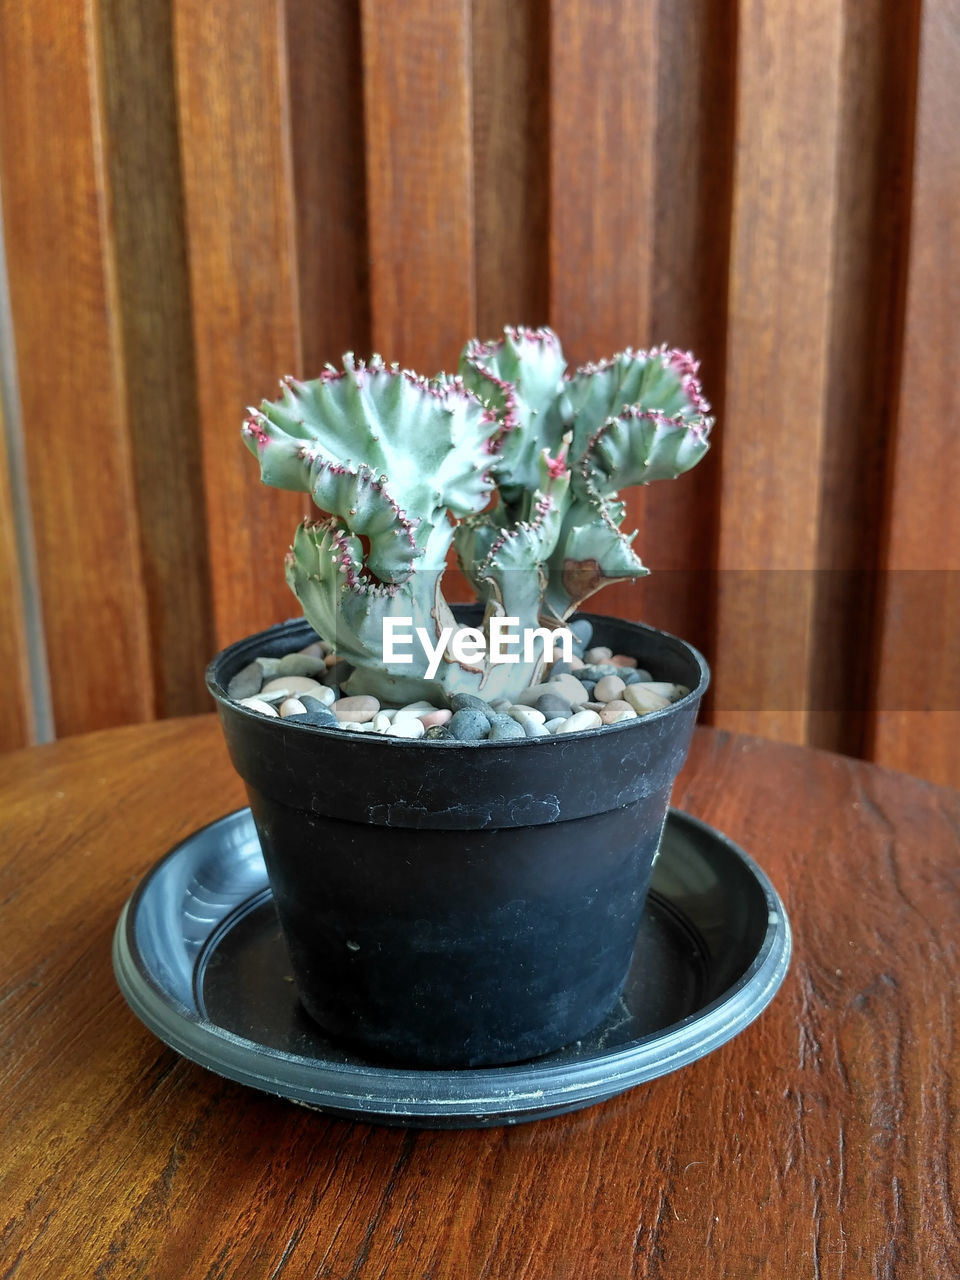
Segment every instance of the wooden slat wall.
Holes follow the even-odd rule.
[[[30,743],[35,737],[31,715],[27,648],[21,577],[7,456],[4,449],[0,454],[0,599],[2,606],[0,613],[0,669],[5,672],[4,693],[4,713],[0,718],[0,752]],[[3,408],[0,402],[0,427],[5,427]]]
[[[697,351],[719,420],[713,452],[694,475],[630,498],[640,552],[655,574],[640,586],[611,588],[597,606],[681,632],[706,650],[716,672],[710,713],[717,723],[831,747],[960,784],[960,687],[956,431],[960,414],[952,356],[960,346],[960,278],[954,241],[960,192],[958,0],[756,0],[614,0],[361,0],[59,0],[26,6],[0,2],[0,178],[33,521],[58,733],[205,708],[202,662],[219,645],[297,611],[279,566],[305,501],[263,489],[237,433],[246,405],[275,392],[277,378],[371,349],[428,373],[453,362],[468,335],[493,336],[504,323],[555,324],[573,362],[662,341]],[[0,569],[15,601],[9,511]],[[4,746],[27,740],[23,705],[5,728]],[[17,653],[15,621],[0,641]]]

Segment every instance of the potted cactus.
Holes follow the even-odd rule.
[[[324,1028],[368,1052],[413,1065],[472,1066],[514,1061],[550,1051],[588,1032],[611,1010],[625,979],[675,776],[683,761],[708,672],[702,657],[682,641],[644,626],[579,614],[583,602],[607,582],[637,579],[647,572],[623,530],[623,488],[681,474],[704,456],[712,423],[690,355],[672,350],[631,351],[568,373],[559,341],[550,330],[508,329],[496,343],[469,342],[456,375],[427,380],[374,359],[328,369],[312,383],[285,379],[281,398],[252,412],[243,433],[267,484],[309,493],[323,516],[302,522],[286,560],[286,575],[305,616],[229,647],[207,671],[233,760],[246,784],[303,1005]],[[469,608],[448,604],[442,587],[451,544],[478,600]],[[589,629],[599,662],[555,663],[556,642],[570,624],[580,648]],[[306,650],[321,680],[285,678]],[[504,651],[502,623],[515,625],[516,653]],[[549,719],[538,704],[553,696],[566,705]],[[251,672],[274,677],[252,691],[245,682]]]

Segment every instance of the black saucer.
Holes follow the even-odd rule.
[[[710,826],[673,809],[669,816],[628,981],[619,1006],[591,1036],[548,1056],[518,1065],[457,1071],[395,1068],[360,1057],[333,1042],[300,1010],[251,814],[244,808],[193,834],[153,867],[124,908],[114,936],[113,961],[118,984],[133,1011],[157,1036],[190,1059],[226,1077],[347,1119],[435,1128],[478,1127],[532,1120],[582,1108],[687,1064],[729,1040],[760,1014],[781,985],[789,963],[792,937],[783,905],[764,874],[744,852]]]

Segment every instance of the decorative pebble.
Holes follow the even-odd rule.
[[[338,721],[338,727],[343,730],[362,733],[367,732],[373,732],[373,726],[372,721],[365,722],[351,721]]]
[[[519,740],[527,738],[524,727],[508,715],[498,715],[491,724],[489,734],[489,741],[498,741]]]
[[[454,735],[446,725],[434,726],[426,730],[424,736],[424,740],[437,741],[448,741],[453,742],[457,740]]]
[[[287,697],[308,693],[316,697],[320,697],[323,687],[319,682],[309,677],[303,676],[290,675],[286,676],[279,676],[265,683],[261,690],[261,694],[273,693],[277,694],[284,692]]]
[[[582,670],[585,665],[581,657],[574,654],[571,658],[569,665],[572,672]]]
[[[690,692],[685,686],[675,684],[668,682],[651,682],[644,682],[643,687],[651,692],[658,694],[671,702],[676,701]]]
[[[528,723],[532,723],[543,724],[547,718],[543,712],[536,708],[519,705],[512,705],[508,714],[525,728]]]
[[[509,699],[503,698],[492,701],[490,705],[493,711],[501,715],[508,714],[509,710],[512,705]]]
[[[544,727],[549,734],[555,734],[560,726],[566,723],[569,717],[564,716],[562,717],[556,717],[545,722]]]
[[[307,714],[307,708],[298,698],[287,698],[280,704],[279,713],[281,718],[288,718],[292,716],[301,716]]]
[[[550,736],[545,723],[529,721],[522,725],[526,737],[529,739]]]
[[[605,704],[599,713],[602,723],[606,725],[615,724],[627,719],[637,718],[637,713],[630,704],[622,700],[613,700]]]
[[[545,722],[558,718],[567,719],[574,711],[569,701],[558,694],[545,693],[537,700],[536,708],[543,716]]]
[[[605,676],[596,683],[594,690],[594,700],[602,703],[606,703],[620,698],[626,686],[622,678],[615,676]]]
[[[450,709],[455,713],[467,709],[476,711],[483,715],[489,722],[491,716],[497,714],[488,702],[473,695],[465,694],[455,694],[449,700]]]
[[[612,651],[609,647],[603,646],[596,646],[584,652],[584,659],[586,663],[604,663],[609,661],[613,656]]]
[[[473,707],[467,706],[455,711],[449,723],[449,729],[457,740],[465,742],[482,740],[486,737],[490,727],[490,722],[486,714]]]
[[[379,700],[370,695],[357,695],[349,697],[342,698],[334,702],[331,709],[341,725],[354,722],[364,724],[373,720],[380,708]]]
[[[374,731],[380,733],[385,733],[392,723],[392,718],[382,711],[375,715],[372,722]]]
[[[306,709],[307,723],[319,727],[336,727],[338,723],[337,719],[321,697],[315,697],[311,695],[302,695],[300,700]]]
[[[239,700],[239,704],[266,716],[273,717],[277,717],[278,713],[276,709],[267,702],[257,697],[250,697]]]
[[[414,716],[397,720],[390,724],[385,731],[385,736],[412,739],[418,739],[424,736],[425,730],[423,722]]]
[[[260,692],[263,682],[263,675],[262,670],[258,662],[254,661],[243,668],[232,677],[227,686],[227,693],[229,697],[239,701],[254,696]]]
[[[425,700],[418,700],[397,709],[393,717],[395,721],[407,718],[418,718],[425,713],[438,710],[433,704]]]
[[[648,685],[638,684],[626,686],[624,694],[624,699],[640,716],[660,710],[670,705],[669,699],[649,689]]]
[[[587,700],[587,693],[579,679],[571,674],[560,675],[556,680],[533,685],[525,689],[516,697],[515,702],[521,705],[537,705],[541,696],[546,693],[558,695],[573,704]]]
[[[259,656],[255,660],[260,668],[263,680],[265,681],[273,678],[277,673],[279,666],[280,659],[268,656]]]
[[[573,669],[572,663],[561,661],[556,661],[551,666],[549,675],[549,679],[554,679],[561,675],[567,674],[571,674]]]
[[[310,699],[319,703],[323,706],[329,708],[336,701],[337,695],[335,690],[322,684],[315,693],[305,694],[300,694],[301,700]]]
[[[287,655],[280,659],[277,670],[277,676],[306,676],[314,678],[324,675],[326,670],[324,659],[297,653]]]
[[[575,714],[563,722],[554,732],[558,735],[583,731],[600,727],[602,722],[599,714],[593,711],[582,711]]]
[[[637,659],[628,655],[618,654],[614,654],[610,660],[611,664],[618,667],[629,668],[637,668]]]
[[[443,726],[447,724],[451,719],[453,714],[449,709],[432,709],[432,710],[417,717],[426,729]]]

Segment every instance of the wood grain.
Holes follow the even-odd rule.
[[[203,674],[213,650],[207,534],[203,490],[176,113],[170,4],[147,0],[99,0],[103,55],[103,84],[117,282],[116,319],[122,334],[127,423],[134,471],[155,696],[153,713],[160,717],[209,709]]]
[[[408,0],[401,7],[386,0],[361,0],[372,330],[374,348],[389,362],[395,361],[429,376],[455,365],[464,342],[475,332],[476,312],[470,90],[470,5],[468,0],[449,0],[440,6],[427,0]]]
[[[31,503],[57,734],[146,719],[153,713],[154,698],[145,591],[118,313],[111,202],[106,172],[99,34],[94,7],[79,0],[42,0],[28,6],[5,5],[0,30],[0,147],[6,244]]]
[[[548,0],[472,0],[472,126],[475,184],[475,242],[478,334],[482,339],[497,337],[505,325],[523,324],[535,327],[547,322],[548,288],[550,57]]]
[[[958,954],[950,941],[960,902],[956,865],[960,795],[838,755],[700,730],[674,800],[724,830],[758,858],[784,897],[796,935],[793,968],[773,1005],[745,1033],[695,1064],[588,1111],[516,1128],[442,1133],[400,1131],[332,1121],[217,1078],[164,1049],[127,1011],[110,973],[110,936],[122,903],[151,863],[194,828],[243,802],[212,716],[121,729],[8,755],[0,785],[0,839],[11,855],[0,868],[0,901],[7,959],[0,1008],[6,1053],[2,1068],[5,1275],[149,1275],[152,1280],[279,1274],[338,1277],[565,1280],[706,1275],[724,1280],[771,1276],[950,1276],[960,1272],[956,1147]]]
[[[3,407],[0,402],[0,491],[0,634],[0,669],[3,673],[3,696],[4,714],[0,719],[0,752],[26,746],[35,741],[35,726],[30,704],[29,675],[22,593],[22,582],[13,512]]]
[[[842,8],[827,0],[805,5],[748,0],[740,8],[737,41],[737,106],[725,417],[719,444],[721,467],[721,516],[717,618],[716,723],[802,742],[807,733],[818,518],[818,500],[829,367],[827,346],[833,285],[832,246],[837,210],[836,171],[843,22]]]
[[[300,612],[283,579],[282,562],[298,522],[310,507],[308,498],[267,489],[260,483],[257,465],[240,440],[246,406],[275,395],[280,376],[301,373],[301,346],[283,1],[271,0],[255,7],[238,0],[174,0],[174,41],[199,410],[216,643],[222,645]]]
[[[952,440],[960,415],[960,398],[954,362],[948,355],[960,346],[960,252],[956,239],[957,209],[960,198],[960,157],[955,130],[947,125],[960,111],[960,81],[957,76],[960,4],[936,0],[923,7],[909,265],[900,393],[895,435],[891,443],[889,513],[878,639],[879,658],[870,751],[877,760],[945,782],[960,783],[960,517],[956,497],[960,484],[960,463]]]
[[[366,357],[371,349],[368,246],[367,240],[360,23],[358,7],[330,0],[286,0],[286,54],[288,63],[293,193],[304,375],[315,377],[327,362],[337,364],[347,350]]]

